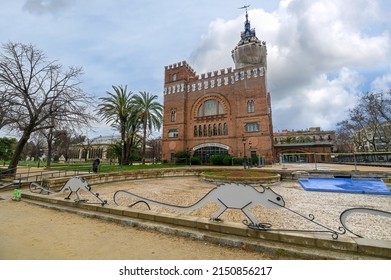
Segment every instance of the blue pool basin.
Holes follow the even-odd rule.
[[[311,178],[307,179],[302,179],[298,181],[305,190],[310,191],[336,192],[347,193],[373,194],[384,195],[391,195],[391,190],[389,190],[382,180],[378,179],[362,179],[340,178]]]

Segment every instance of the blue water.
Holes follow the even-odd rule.
[[[336,192],[351,193],[372,194],[387,195],[391,195],[391,191],[387,187],[382,180],[378,179],[373,179],[369,180],[365,179],[337,178],[310,178],[307,180],[297,180],[305,190],[310,191]]]

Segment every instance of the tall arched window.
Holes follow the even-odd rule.
[[[224,130],[224,135],[228,135],[228,127],[226,123],[224,123],[224,128],[223,132]]]
[[[176,111],[172,111],[171,114],[171,122],[175,122],[176,120]]]
[[[220,115],[224,114],[224,108],[221,102],[215,99],[209,99],[205,101],[198,107],[198,109],[197,113],[198,117],[211,116]]]
[[[194,127],[194,137],[197,137],[198,135],[198,130],[196,124]]]
[[[214,100],[208,100],[204,102],[204,116],[208,116],[217,115],[217,101],[213,99]]]
[[[218,125],[218,135],[222,135],[223,134],[222,131],[222,125],[220,122]]]
[[[253,100],[249,100],[247,103],[247,109],[248,113],[253,113],[255,109],[254,102]]]

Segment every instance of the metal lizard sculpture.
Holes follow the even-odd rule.
[[[250,185],[242,184],[230,184],[226,183],[218,186],[210,191],[202,198],[194,204],[189,206],[178,206],[164,203],[152,200],[127,191],[121,190],[114,193],[113,200],[118,205],[116,198],[118,194],[123,193],[140,200],[138,202],[145,202],[149,207],[148,203],[177,210],[185,210],[190,211],[195,210],[203,206],[209,202],[217,202],[220,206],[218,211],[214,213],[210,220],[219,221],[219,217],[229,208],[241,210],[251,222],[251,225],[256,226],[260,224],[249,209],[258,205],[262,205],[271,208],[284,207],[285,203],[282,197],[269,188],[261,185],[263,192],[259,191]]]
[[[64,192],[67,190],[69,191],[69,195],[64,199],[69,199],[73,192],[75,192],[77,197],[78,198],[74,201],[77,202],[85,202],[88,200],[84,200],[80,199],[79,195],[81,190],[85,190],[93,195],[99,200],[101,205],[107,204],[107,200],[103,200],[100,198],[98,193],[94,193],[91,191],[91,187],[86,179],[79,177],[71,177],[59,191],[54,191],[47,188],[35,182],[30,184],[30,191],[34,193],[38,193],[47,192],[47,194],[59,194]]]

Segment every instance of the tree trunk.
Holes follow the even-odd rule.
[[[143,135],[143,142],[142,157],[142,165],[145,165],[145,159],[146,143],[146,134],[147,130],[146,129],[146,125],[144,126]]]
[[[49,131],[47,138],[48,151],[47,156],[47,169],[49,169],[51,165],[52,152],[53,142],[53,128],[50,128]]]
[[[8,167],[8,169],[12,169],[15,168],[14,172],[16,173],[16,168],[18,164],[19,160],[24,148],[30,137],[31,131],[27,130],[26,132],[26,129],[23,133],[22,137],[19,140],[16,146],[15,151],[13,155],[10,163]]]
[[[52,151],[52,138],[50,141],[49,139],[47,143],[48,145],[47,160],[47,169],[49,169],[51,165]]]
[[[123,158],[124,156],[123,162],[124,160],[123,165],[129,165],[129,153],[130,155],[129,149],[129,145],[127,141],[124,141],[123,145],[124,146],[120,148],[123,149]],[[122,149],[121,152],[122,154]]]

